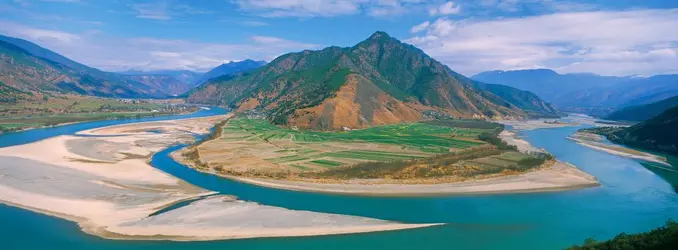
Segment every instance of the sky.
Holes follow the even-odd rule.
[[[458,72],[470,76],[483,71],[549,68],[561,73],[591,72],[596,74],[621,76],[636,75],[678,74],[678,0],[456,0],[182,0],[0,0],[0,34],[25,39],[87,65],[108,71],[181,69],[206,71],[225,62],[249,59],[270,61],[282,54],[331,46],[351,46],[365,39],[376,31],[383,31],[400,40],[417,46],[434,58]]]

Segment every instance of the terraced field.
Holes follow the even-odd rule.
[[[320,171],[365,162],[377,161],[382,162],[405,160],[429,157],[434,155],[462,150],[487,144],[477,139],[478,135],[492,129],[462,128],[420,123],[396,124],[363,129],[337,132],[300,130],[277,127],[262,119],[251,119],[240,117],[231,119],[225,124],[221,137],[198,146],[200,160],[210,166],[220,166],[224,169],[233,172],[293,173],[312,171]]]

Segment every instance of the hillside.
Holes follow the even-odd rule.
[[[604,135],[610,140],[614,142],[644,149],[663,152],[678,155],[678,122],[678,107],[673,107],[654,117],[648,120],[627,128],[606,127],[591,129],[587,131]]]
[[[209,80],[220,76],[232,74],[249,71],[259,68],[265,65],[267,63],[264,61],[255,61],[249,59],[241,61],[233,61],[223,64],[222,64],[207,72],[199,79],[194,82],[195,86],[201,85]]]
[[[166,97],[163,91],[133,80],[128,79],[115,73],[105,72],[80,64],[55,53],[24,40],[14,38],[2,37],[0,41],[0,80],[6,85],[25,92],[36,93],[66,93],[110,97],[123,97],[127,98],[146,97]],[[30,53],[31,50],[41,56]]]
[[[201,86],[189,95],[188,101],[214,104],[229,105],[240,110],[259,110],[265,112],[270,121],[279,124],[320,129],[361,128],[369,126],[419,120],[431,114],[463,118],[479,118],[483,117],[502,118],[529,117],[528,112],[490,92],[477,89],[468,78],[455,73],[414,46],[399,41],[382,32],[376,32],[366,40],[348,48],[330,47],[317,51],[306,51],[282,55],[263,67],[251,73],[234,79],[222,80],[216,79]]]
[[[488,91],[495,95],[525,111],[532,117],[541,117],[545,118],[558,116],[558,110],[549,103],[546,102],[533,93],[504,85],[496,84],[490,84],[478,82],[474,82],[474,86],[478,89]]]
[[[669,109],[678,106],[678,95],[670,98],[657,102],[649,104],[633,106],[624,108],[614,112],[604,118],[610,120],[631,121],[644,121],[656,116]]]
[[[475,80],[491,83],[507,85],[532,92],[560,107],[567,111],[584,112],[596,115],[605,115],[611,111],[619,108],[656,102],[672,96],[678,95],[678,75],[661,75],[650,77],[625,77],[603,76],[585,73],[579,74],[559,74],[554,71],[545,69],[538,69],[534,70],[496,71],[483,72],[474,76]]]

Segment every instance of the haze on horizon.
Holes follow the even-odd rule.
[[[470,76],[482,71],[545,68],[553,69],[560,73],[589,72],[604,75],[649,75],[678,73],[678,32],[669,32],[678,26],[678,2],[657,0],[642,1],[520,0],[445,1],[437,0],[215,0],[198,1],[142,0],[95,1],[91,0],[7,0],[0,3],[0,34],[29,40],[72,59],[107,71],[180,69],[206,71],[224,62],[247,59],[270,61],[283,53],[334,46],[350,46],[379,30],[418,47],[456,71]]]

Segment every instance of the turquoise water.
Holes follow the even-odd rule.
[[[678,195],[670,182],[677,180],[678,173],[650,171],[635,161],[592,150],[578,145],[564,138],[574,132],[577,128],[530,130],[522,135],[535,146],[545,148],[558,158],[576,165],[600,179],[602,187],[554,193],[408,198],[357,197],[296,192],[271,189],[239,183],[200,173],[176,163],[168,157],[169,153],[183,146],[178,145],[153,155],[152,164],[160,169],[194,184],[209,189],[235,195],[243,199],[287,208],[356,215],[414,223],[435,222],[447,222],[445,226],[411,230],[335,236],[255,239],[203,242],[131,241],[105,240],[82,233],[74,223],[7,206],[0,205],[0,238],[4,249],[283,249],[520,249],[558,249],[581,242],[589,236],[605,240],[623,231],[630,233],[644,231],[662,225],[669,218],[678,219]],[[14,145],[5,136],[0,137],[0,145]]]

